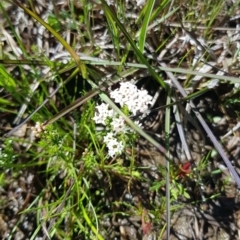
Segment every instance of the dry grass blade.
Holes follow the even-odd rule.
[[[181,124],[183,124],[180,117],[180,113],[178,107],[178,105],[176,105],[172,108],[174,109],[173,111],[175,118],[176,122],[179,135],[179,136],[181,140],[182,147],[184,151],[188,161],[191,161],[192,159],[192,157],[187,143],[185,135],[183,125]],[[176,99],[174,98],[173,99],[176,103]]]

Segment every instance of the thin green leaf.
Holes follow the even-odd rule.
[[[161,13],[162,9],[165,13],[164,9],[167,7],[167,4],[171,3],[172,0],[164,0],[160,2],[158,1],[156,2],[155,7],[156,8],[152,15],[151,16],[150,22],[154,21],[155,17],[156,18],[158,19],[160,15],[161,16],[163,17]],[[167,18],[167,15],[163,16]]]
[[[147,6],[146,15],[145,13],[144,19],[143,21],[141,31],[140,29],[139,41],[138,41],[140,53],[141,52],[142,54],[145,46],[145,43],[147,31],[147,29],[151,16],[155,2],[155,0],[148,0],[146,4]]]
[[[110,34],[112,35],[112,39],[114,44],[114,46],[117,50],[117,56],[120,56],[120,51],[119,36],[119,32],[117,28],[116,24],[111,14],[108,13],[110,12],[106,12],[106,18],[108,23],[109,29]]]
[[[163,181],[155,182],[151,188],[150,186],[150,191],[157,191],[166,184],[166,181],[165,180],[161,180]]]
[[[0,104],[5,105],[3,104],[13,106],[14,105],[13,102],[10,101],[3,98],[0,98]]]
[[[0,65],[0,86],[4,87],[7,91],[11,92],[15,91],[16,87],[16,85],[15,81],[6,70],[4,66]]]
[[[40,66],[38,65],[44,66],[48,66],[55,67],[63,65],[63,63],[55,61],[56,62],[50,61],[45,61],[33,60],[23,59],[19,60],[15,59],[0,59],[0,64],[5,64],[22,65],[35,65]]]

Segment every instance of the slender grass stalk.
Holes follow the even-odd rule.
[[[147,28],[149,24],[151,16],[155,2],[155,0],[148,0],[146,5],[147,7],[147,8],[142,25],[142,27],[140,31],[138,45],[139,45],[139,49],[142,54],[145,46],[146,37],[147,33]]]
[[[171,225],[170,220],[171,214],[170,209],[170,203],[171,199],[170,192],[170,163],[166,158],[165,162],[166,168],[166,225],[167,235],[167,239],[170,239],[170,229]],[[165,141],[166,155],[169,160],[170,158],[169,146],[170,130],[170,113],[171,115],[170,107],[168,107],[166,108],[165,119]],[[171,90],[169,90],[168,93],[166,104],[167,105],[169,105],[171,102]]]
[[[173,68],[165,66],[160,66],[154,67],[155,71],[163,71],[175,73],[179,73],[197,76],[201,76],[206,78],[223,80],[224,81],[228,81],[232,83],[240,83],[240,79],[236,77],[230,76],[227,72],[225,73],[229,75],[219,75],[194,71],[188,69],[180,68]],[[82,56],[81,58],[86,64],[95,65],[100,65],[117,66],[121,66],[122,64],[121,62],[105,60],[98,58],[86,56]],[[13,64],[21,64],[25,65],[32,64],[36,64],[45,65],[45,61],[19,60],[7,60],[3,59],[5,60],[0,60],[0,63]],[[128,67],[136,68],[136,72],[139,69],[145,69],[148,67],[147,66],[143,64],[125,62],[123,66]],[[73,63],[67,66],[66,67],[66,71],[76,67],[77,66]],[[54,62],[53,65],[58,64],[57,62]]]

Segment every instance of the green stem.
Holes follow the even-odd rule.
[[[99,240],[104,240],[104,238],[100,235],[95,227],[92,223],[89,217],[88,216],[87,212],[86,212],[84,207],[83,206],[81,201],[80,205],[81,211],[82,209],[83,216],[85,220],[93,232],[97,237]]]

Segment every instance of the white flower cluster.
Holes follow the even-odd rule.
[[[113,157],[117,154],[121,154],[124,148],[124,146],[123,142],[118,140],[115,135],[111,132],[109,132],[104,138],[104,142],[105,142],[108,148],[108,152],[109,156]]]
[[[111,128],[111,130],[104,138],[104,142],[107,146],[108,148],[108,152],[109,156],[113,157],[117,154],[121,154],[124,148],[123,142],[119,141],[116,136],[118,132],[122,132],[127,129],[127,127],[124,122],[124,120],[121,116],[117,116],[114,111],[109,109],[109,105],[104,103],[100,105],[96,106],[97,112],[96,110],[95,115],[93,119],[94,120],[96,124],[101,124],[105,126],[107,126],[109,121]]]
[[[95,112],[95,115],[93,119],[96,122],[94,123],[106,125],[106,121],[108,117],[111,118],[115,117],[114,116],[114,111],[111,109],[110,111],[109,108],[108,104],[103,103],[100,105],[96,106],[97,112]]]
[[[102,103],[101,105],[95,106],[97,110],[93,119],[96,124],[101,124],[105,126],[110,126],[111,130],[104,138],[104,142],[107,146],[109,156],[113,157],[116,155],[121,154],[124,149],[124,143],[118,139],[118,136],[123,133],[130,133],[133,131],[125,123],[124,119],[120,116],[115,113],[112,109],[109,109],[109,104]],[[135,117],[138,113],[142,113],[143,117],[147,115],[148,105],[152,103],[152,96],[150,96],[146,90],[139,90],[133,83],[129,82],[120,83],[120,87],[115,90],[110,92],[110,97],[117,103],[122,107],[127,107],[129,112]],[[139,122],[135,122],[139,127]]]
[[[136,116],[138,112],[139,110],[139,112],[145,114],[152,102],[152,96],[148,95],[148,92],[145,90],[139,90],[133,83],[129,82],[122,82],[124,83],[120,83],[120,88],[119,88],[115,90],[110,93],[111,98],[113,98],[115,102],[120,104],[121,108],[125,105],[128,107],[129,111],[133,113],[134,116]]]

